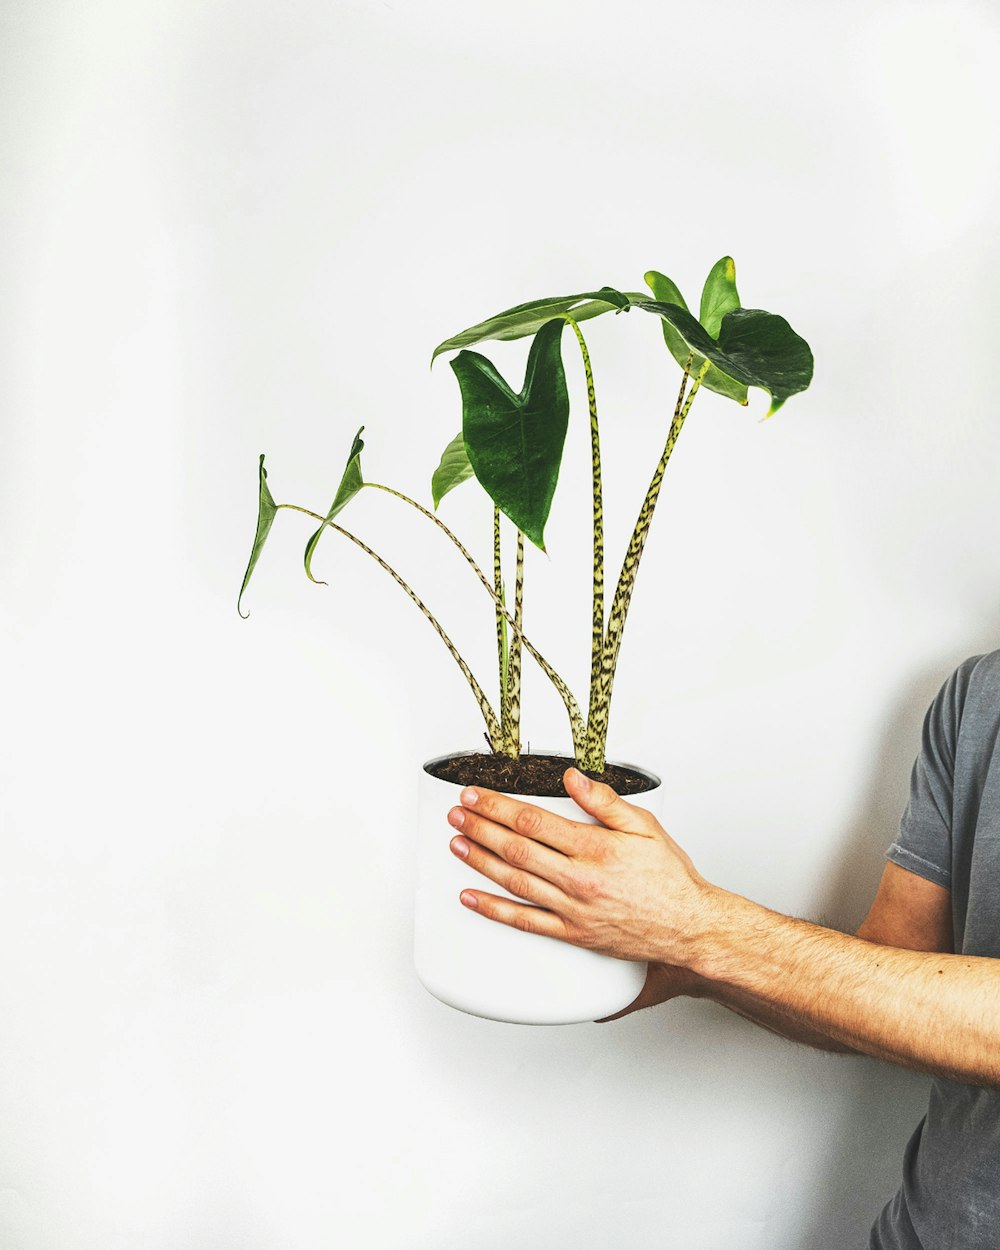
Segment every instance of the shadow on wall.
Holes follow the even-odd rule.
[[[804,1203],[802,1230],[795,1250],[858,1250],[867,1244],[867,1229],[845,1227],[845,1215],[870,1208],[872,1222],[898,1186],[904,1146],[925,1111],[929,1078],[876,1061],[864,1060],[845,1064],[846,1093],[840,1133],[829,1137],[833,1145],[810,1201]],[[1000,622],[996,630],[960,654],[952,654],[915,679],[890,714],[872,770],[867,795],[845,840],[842,853],[827,875],[814,912],[825,925],[853,932],[866,914],[882,872],[885,850],[895,837],[908,795],[910,774],[919,746],[923,719],[930,702],[956,666],[969,656],[990,651],[1000,645]]]

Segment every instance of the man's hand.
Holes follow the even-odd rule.
[[[783,916],[706,882],[653,816],[570,769],[563,778],[571,798],[606,827],[570,821],[503,794],[478,789],[462,791],[462,806],[449,812],[449,821],[463,833],[451,842],[453,852],[524,903],[476,890],[463,891],[463,902],[493,920],[626,959],[675,966],[694,974],[696,989],[782,1033],[809,1041],[820,1035],[840,1048],[860,1051],[948,1079],[1000,1088],[1000,960],[883,945]],[[633,1007],[657,988],[650,983]]]
[[[612,789],[570,768],[563,777],[569,796],[601,825],[571,821],[504,794],[478,788],[465,789],[461,796],[462,806],[451,810],[448,821],[462,834],[451,841],[451,851],[525,903],[518,903],[478,890],[464,890],[461,901],[490,919],[528,931],[551,936],[623,959],[685,966],[705,923],[706,901],[712,889],[652,815],[618,796]]]

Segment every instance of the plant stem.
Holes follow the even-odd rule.
[[[512,616],[476,561],[450,529],[435,515],[414,500],[396,490],[376,483],[366,482],[365,485],[386,491],[414,507],[439,527],[458,548],[495,603],[502,612],[507,625],[511,627],[514,637],[522,642],[524,647],[535,660],[557,690],[566,708],[570,723],[576,758],[582,759],[586,737],[586,725],[576,699],[565,682],[533,645],[521,629],[520,622]]]
[[[588,771],[604,772],[606,745],[612,687],[624,628],[638,567],[650,526],[665,470],[694,398],[709,367],[709,362],[705,361],[685,398],[690,365],[690,357],[683,376],[665,447],[642,505],[625,557],[612,604],[602,658],[599,694],[594,714],[588,723],[586,750]]]
[[[358,538],[332,521],[307,509],[291,504],[280,504],[276,508],[287,508],[301,512],[315,519],[348,538],[376,561],[405,591],[436,630],[460,668],[472,690],[485,720],[490,744],[494,753],[499,751],[502,738],[501,726],[489,702],[471,670],[437,620],[423,602],[391,566]]]
[[[508,693],[509,649],[506,621],[504,616],[505,596],[502,578],[500,512],[494,505],[493,514],[494,557],[494,591],[499,600],[495,604],[499,673],[501,721],[504,754],[510,755],[510,707]]]
[[[508,714],[507,728],[508,734],[507,744],[513,759],[520,755],[521,672],[522,644],[524,557],[524,534],[518,529],[515,586],[515,609],[514,614],[517,631],[512,641],[507,670],[507,684],[505,692],[505,704]]]
[[[571,316],[565,317],[574,332],[580,347],[586,376],[590,422],[592,465],[593,559],[592,647],[588,718],[588,724],[594,720],[599,695],[604,641],[604,555],[602,478],[599,430],[595,388],[588,348],[578,324]]]

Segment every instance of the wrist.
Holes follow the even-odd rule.
[[[709,985],[730,979],[733,973],[735,959],[745,958],[748,944],[753,940],[754,916],[758,920],[767,914],[765,909],[740,896],[705,882],[701,885],[694,925],[687,936],[688,948],[685,963],[702,995],[706,997]]]

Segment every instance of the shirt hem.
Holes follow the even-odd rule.
[[[903,868],[944,887],[951,888],[951,873],[899,844],[895,841],[888,849],[885,857]]]

